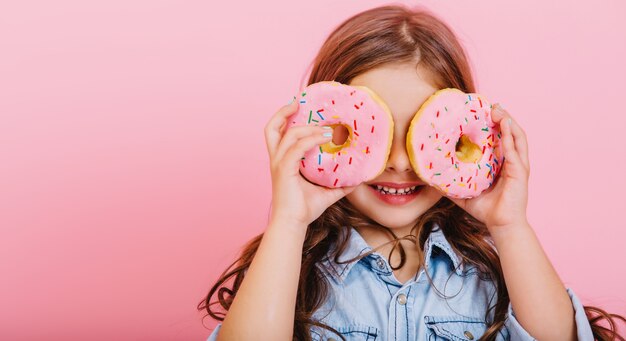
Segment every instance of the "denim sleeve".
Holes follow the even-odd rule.
[[[575,313],[575,318],[578,340],[581,341],[594,341],[591,327],[584,311],[584,307],[572,289],[566,288],[568,294],[572,302]],[[506,319],[505,324],[510,333],[510,339],[513,341],[537,340],[524,329],[516,318],[514,312],[513,312],[511,303],[509,303],[508,310],[508,319]]]
[[[215,328],[211,334],[209,336],[207,340],[208,341],[216,341],[217,339],[218,333],[221,327],[222,323],[219,323]]]

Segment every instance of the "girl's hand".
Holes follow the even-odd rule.
[[[469,199],[459,199],[449,198],[455,203],[481,222],[485,223],[489,230],[493,231],[499,227],[510,226],[528,221],[526,214],[528,191],[528,181],[530,169],[529,163],[527,139],[524,131],[499,104],[494,104],[492,110],[492,120],[500,125],[505,160],[500,172],[492,186],[476,197]]]
[[[298,103],[295,97],[291,103],[283,107],[270,119],[265,128],[265,137],[270,160],[272,183],[272,199],[270,221],[277,219],[286,220],[291,223],[307,226],[324,212],[328,207],[353,190],[356,186],[332,189],[310,183],[299,172],[300,161],[306,152],[316,146],[328,142],[333,138],[323,136],[324,133],[332,132],[332,129],[324,129],[320,126],[293,126],[285,132],[287,124],[287,118],[297,111]]]

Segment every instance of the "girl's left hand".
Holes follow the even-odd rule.
[[[524,131],[498,103],[492,106],[491,116],[494,123],[499,124],[502,135],[501,141],[505,158],[503,166],[491,187],[486,190],[478,196],[470,199],[461,199],[449,198],[456,204],[462,208],[475,218],[484,223],[490,231],[505,226],[510,226],[527,222],[526,214],[528,191],[528,181],[530,169],[529,163],[527,139]]]

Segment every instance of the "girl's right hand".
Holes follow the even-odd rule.
[[[297,111],[299,104],[295,96],[293,101],[276,112],[265,127],[265,137],[270,160],[270,164],[272,183],[272,201],[270,217],[270,222],[278,219],[292,223],[307,226],[316,219],[331,205],[352,191],[356,186],[337,188],[328,188],[310,183],[299,172],[300,161],[306,152],[316,146],[330,141],[332,137],[323,136],[324,133],[332,132],[332,129],[324,129],[320,126],[294,126],[286,130],[287,124],[287,118]]]

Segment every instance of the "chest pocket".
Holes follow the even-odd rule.
[[[319,332],[320,328],[316,328],[315,332],[312,328],[311,332],[312,340],[317,341],[342,341],[340,334],[347,341],[372,341],[381,340],[378,338],[379,332],[378,328],[359,324],[352,324],[347,326],[337,327],[332,325],[328,325],[339,332],[339,336],[328,330],[324,329],[323,328],[321,333]]]
[[[459,316],[424,316],[426,326],[429,330],[426,332],[429,341],[439,341],[443,340],[458,341],[471,341],[478,340],[483,336],[487,329],[487,325],[483,319]],[[499,332],[495,340],[500,341],[508,340],[509,337],[507,329],[503,327]]]

